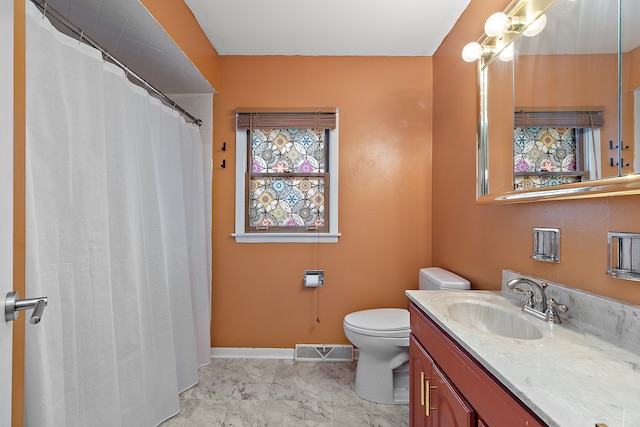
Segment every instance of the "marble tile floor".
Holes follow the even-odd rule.
[[[312,362],[296,362],[289,360],[252,359],[212,359],[212,364],[199,369],[199,384],[181,394],[181,413],[163,423],[159,427],[366,427],[403,427],[409,425],[409,405],[389,405],[377,404],[361,399],[353,393],[356,363]]]

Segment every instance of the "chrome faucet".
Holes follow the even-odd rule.
[[[557,311],[567,312],[568,308],[566,305],[557,303],[554,298],[547,298],[545,291],[548,285],[545,283],[540,284],[532,280],[525,278],[518,278],[510,280],[507,284],[507,288],[512,291],[526,296],[527,300],[523,308],[523,311],[532,315],[535,317],[550,323],[558,324],[562,322]],[[519,287],[522,283],[529,286],[530,290],[524,290]],[[536,298],[536,292],[538,295]]]

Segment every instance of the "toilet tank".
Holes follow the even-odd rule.
[[[467,280],[456,274],[438,267],[420,268],[419,277],[419,289],[424,290],[444,290],[449,289],[462,290],[466,290],[470,289],[470,282]]]

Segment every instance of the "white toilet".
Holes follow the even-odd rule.
[[[382,308],[354,312],[345,316],[343,324],[346,336],[353,345],[359,349],[359,356],[356,373],[355,392],[359,397],[378,403],[391,404],[407,404],[409,400],[409,357],[408,352],[410,328],[409,312],[405,309],[389,308]],[[449,271],[437,267],[421,268],[419,275],[419,290],[471,289],[469,281]]]

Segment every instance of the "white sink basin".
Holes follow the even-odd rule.
[[[448,307],[448,312],[452,319],[488,333],[516,339],[531,340],[541,339],[546,335],[544,329],[536,324],[540,321],[524,313],[516,307],[502,303],[486,301],[484,298],[480,299],[471,299],[463,297],[458,300],[452,300]]]

